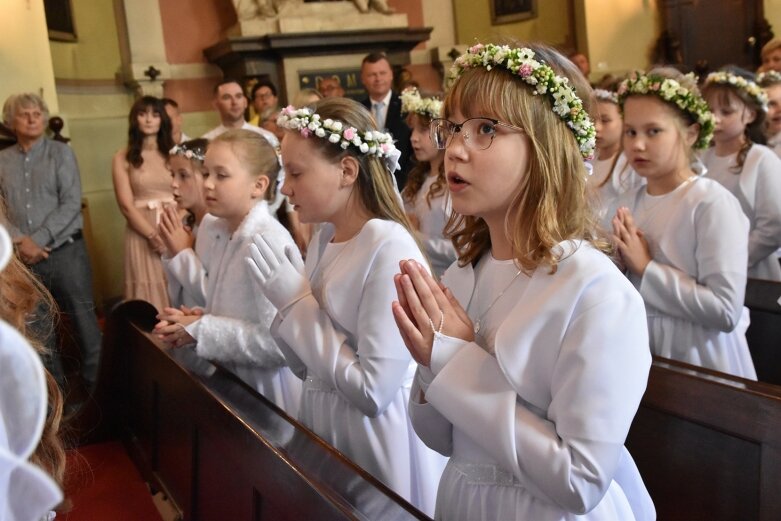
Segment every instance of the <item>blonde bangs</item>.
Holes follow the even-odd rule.
[[[517,187],[506,216],[506,234],[513,248],[513,254],[519,267],[530,272],[545,263],[554,273],[559,259],[555,251],[556,244],[571,239],[586,239],[604,251],[608,251],[607,242],[597,240],[597,223],[586,193],[587,170],[581,156],[578,143],[569,127],[554,112],[546,95],[535,95],[531,87],[504,69],[473,68],[464,72],[452,87],[444,100],[443,117],[448,118],[457,111],[466,119],[473,117],[489,117],[523,128],[530,141],[529,170]],[[477,217],[452,215],[444,232],[452,239],[459,257],[459,264],[475,263],[491,246],[487,225]],[[559,74],[561,70],[570,71],[560,64],[555,51],[539,52],[537,46],[530,46]],[[594,106],[591,90],[585,82],[572,81],[588,109]]]

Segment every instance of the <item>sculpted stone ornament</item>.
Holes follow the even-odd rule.
[[[280,15],[283,7],[290,5],[296,5],[306,3],[301,0],[233,0],[238,19],[241,21],[249,21],[259,19],[272,18]],[[369,13],[372,9],[383,14],[393,14],[394,10],[388,5],[387,0],[351,0],[360,13]],[[328,0],[322,0],[319,2],[306,2],[309,3],[322,3],[330,1]]]
[[[356,6],[360,12],[364,13],[368,12],[372,7],[377,11],[384,14],[391,14],[395,11],[387,5],[387,0],[353,0],[353,2]]]

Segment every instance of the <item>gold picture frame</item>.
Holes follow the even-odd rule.
[[[537,0],[491,0],[490,3],[492,25],[496,25],[516,22],[531,19],[537,17]]]

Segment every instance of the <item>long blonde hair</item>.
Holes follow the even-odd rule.
[[[18,330],[39,354],[46,354],[45,339],[56,324],[57,307],[50,293],[37,278],[14,254],[8,264],[0,273],[0,318]],[[31,461],[43,469],[62,487],[65,473],[66,457],[60,431],[63,409],[63,396],[55,380],[49,371],[45,369],[48,400],[48,411],[40,443],[31,457]],[[33,319],[51,326],[47,331],[41,332],[31,327]],[[5,205],[0,196],[0,224],[5,223]]]
[[[490,116],[524,129],[531,143],[529,170],[518,185],[505,217],[505,228],[517,265],[528,273],[543,264],[549,265],[553,274],[561,258],[555,247],[562,241],[573,239],[585,239],[605,252],[609,251],[608,243],[597,238],[596,219],[585,196],[587,171],[576,140],[572,132],[553,111],[550,103],[544,96],[534,95],[533,90],[520,79],[501,67],[491,68],[476,67],[465,71],[452,87],[445,99],[443,113],[446,118],[458,109],[466,117]],[[444,231],[451,237],[461,264],[474,263],[491,248],[488,226],[481,218],[453,214]],[[591,89],[574,65],[552,48],[538,44],[527,44],[536,54],[536,58],[545,62],[559,74],[568,77],[589,112],[593,105]]]
[[[431,171],[431,163],[428,161],[422,161],[416,163],[410,171],[406,182],[402,192],[402,197],[405,203],[412,204],[415,200],[418,193]],[[431,199],[446,194],[447,190],[447,183],[444,172],[444,162],[441,162],[434,181],[431,185],[428,192],[424,195],[426,203],[431,207]],[[429,116],[416,113],[410,113],[406,118],[408,126],[412,127],[417,121],[424,126],[428,127],[432,120]]]
[[[400,203],[392,176],[381,159],[373,155],[362,154],[355,147],[350,146],[345,149],[324,139],[312,138],[311,143],[318,148],[327,160],[337,162],[348,156],[355,158],[359,165],[359,172],[356,192],[361,202],[370,214],[378,218],[393,221],[401,225],[414,236],[413,229]],[[364,106],[353,100],[345,98],[326,98],[317,102],[313,107],[322,120],[329,119],[338,120],[357,129],[362,134],[367,131],[377,129],[372,116]]]

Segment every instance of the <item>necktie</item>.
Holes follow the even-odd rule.
[[[385,126],[384,116],[383,111],[385,104],[384,102],[374,102],[373,105],[373,115],[378,127],[381,131]]]

